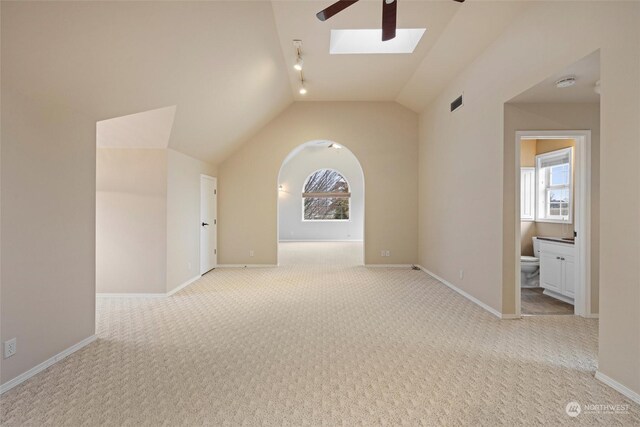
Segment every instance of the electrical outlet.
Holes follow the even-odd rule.
[[[388,250],[385,251],[385,256],[388,257],[390,257],[390,251]]]
[[[4,342],[4,357],[5,359],[10,357],[14,355],[17,351],[17,341],[16,337],[11,339]]]
[[[464,279],[464,271],[465,270],[461,269],[459,271],[459,277],[461,280]]]
[[[254,256],[254,250],[250,250],[249,252],[249,256],[252,257]]]
[[[385,256],[385,251],[383,250],[381,250],[381,252],[380,256],[383,257]]]

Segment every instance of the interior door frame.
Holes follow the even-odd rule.
[[[574,200],[575,214],[573,220],[575,222],[574,227],[578,235],[575,242],[576,255],[575,276],[577,284],[574,301],[574,314],[583,317],[594,317],[591,310],[591,236],[591,130],[564,130],[546,131],[534,130],[532,131],[517,131],[515,137],[515,220],[515,256],[516,262],[515,281],[515,314],[516,318],[521,318],[521,265],[520,261],[521,251],[520,175],[521,159],[521,139],[572,139],[576,140],[574,156],[574,173],[576,178],[574,182]]]
[[[216,261],[213,267],[203,272],[202,259],[202,225],[199,226],[199,270],[200,275],[203,275],[209,271],[210,271],[218,266],[217,257],[217,242],[218,238],[217,233],[217,179],[218,178],[203,174],[200,174],[200,200],[199,219],[199,223],[202,219],[202,188],[203,180],[208,180],[213,182],[216,190],[216,217],[214,225],[216,232],[216,243],[215,247],[216,253]]]

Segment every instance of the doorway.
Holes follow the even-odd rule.
[[[202,275],[213,269],[217,266],[217,179],[206,175],[201,175],[200,181],[201,187],[200,220],[200,274]]]
[[[515,232],[516,240],[516,278],[515,282],[516,316],[539,314],[573,314],[589,317],[591,313],[590,245],[591,241],[590,222],[591,166],[591,131],[516,131],[516,172],[515,176],[516,204]],[[532,149],[535,154],[532,164],[524,164],[527,155]],[[525,254],[531,238],[532,254]]]
[[[278,265],[364,265],[364,177],[360,163],[352,152],[342,145],[332,141],[319,140],[305,143],[295,149],[284,159],[279,173],[277,202],[278,210]]]

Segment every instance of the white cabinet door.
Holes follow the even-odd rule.
[[[573,298],[575,297],[575,262],[573,256],[564,255],[563,258],[563,288],[562,293]]]
[[[563,270],[563,264],[560,256],[554,253],[541,251],[540,256],[540,277],[541,287],[560,293],[562,292]]]

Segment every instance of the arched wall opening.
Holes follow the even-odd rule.
[[[338,143],[326,140],[313,140],[305,143],[292,150],[283,161],[278,176],[277,219],[278,265],[305,264],[335,264],[360,265],[364,264],[364,229],[365,195],[364,174],[359,161],[349,149]],[[312,218],[309,211],[309,197],[305,214],[305,185],[313,174],[321,170],[335,171],[347,183],[349,192],[348,215],[330,215],[331,218]]]

